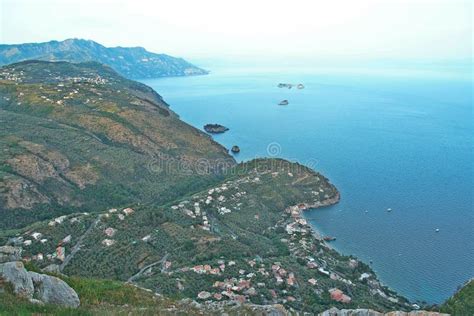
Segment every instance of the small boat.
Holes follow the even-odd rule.
[[[392,211],[392,208],[388,208],[387,211],[390,212]]]
[[[324,239],[323,240],[328,242],[333,241],[337,240],[336,239],[335,237],[330,236],[326,236],[322,238]]]
[[[304,89],[304,85],[300,83],[300,84],[297,85],[297,89]]]
[[[436,232],[440,232],[440,229],[438,228],[434,231]]]
[[[288,100],[283,100],[278,104],[281,105],[288,105],[289,104]]]

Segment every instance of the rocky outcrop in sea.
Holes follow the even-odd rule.
[[[219,133],[223,133],[229,130],[230,129],[226,127],[219,124],[207,124],[204,126],[204,130],[209,133],[215,133],[213,134]]]

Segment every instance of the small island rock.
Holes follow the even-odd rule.
[[[279,83],[278,86],[280,88],[286,88],[291,89],[293,85],[294,84],[286,83]]]
[[[209,133],[223,133],[229,130],[228,128],[219,124],[207,124],[204,126],[204,130]]]
[[[231,151],[234,153],[239,153],[240,151],[240,150],[239,146],[235,145],[231,148]]]

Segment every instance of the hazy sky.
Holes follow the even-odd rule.
[[[326,0],[322,1],[314,0],[241,0],[237,1],[215,0],[158,0],[152,1],[122,0],[0,0],[0,43],[40,42],[55,39],[60,40],[73,37],[91,39],[108,46],[145,46],[148,50],[191,58],[198,58],[218,56],[265,56],[280,57],[409,59],[467,59],[472,57],[472,24],[473,6],[471,0]]]

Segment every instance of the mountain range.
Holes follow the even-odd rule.
[[[4,65],[27,60],[59,61],[80,62],[94,61],[108,65],[125,77],[137,79],[176,76],[203,75],[209,73],[205,70],[201,69],[181,58],[174,57],[164,54],[156,54],[148,51],[141,47],[106,47],[98,43],[91,40],[77,39],[69,39],[62,41],[53,41],[42,43],[33,43],[6,45],[0,45],[0,65]]]

